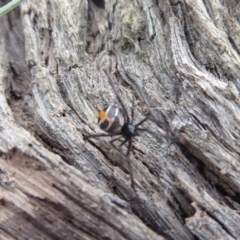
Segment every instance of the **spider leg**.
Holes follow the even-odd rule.
[[[131,179],[131,186],[132,188],[136,193],[135,186],[133,175],[132,166],[130,161],[130,157],[129,157],[132,146],[132,139],[131,139],[125,138],[127,139],[124,139],[118,148],[119,152],[124,155],[126,156],[129,170],[130,175]],[[121,148],[127,141],[128,143],[128,149],[126,154],[123,153]],[[119,139],[118,137],[117,139]]]
[[[128,139],[124,139],[119,146],[118,148],[117,146],[117,150],[120,151],[121,154],[125,155],[122,151],[122,149],[121,149],[124,144],[128,141],[130,140]],[[111,144],[116,141],[120,139],[122,136],[118,138],[116,138],[110,141]]]
[[[128,140],[127,138],[128,142],[128,148],[126,157],[127,157],[128,166],[130,174],[131,180],[131,185],[133,190],[136,191],[135,189],[135,185],[134,181],[133,174],[132,166],[130,161],[130,157],[129,157],[132,146],[132,139]]]
[[[142,131],[143,132],[144,131],[154,136],[159,137],[159,135],[155,132],[152,131],[147,128],[141,128],[137,127],[136,130],[137,131]],[[162,137],[165,137],[163,134],[159,133]]]
[[[133,96],[132,102],[131,115],[131,122],[133,125],[134,117],[134,107],[135,101],[134,103],[134,98]]]
[[[110,141],[111,145],[112,144],[116,141],[122,138],[122,136],[115,138]]]
[[[120,135],[118,134],[114,134],[116,135],[111,134],[107,134],[101,133],[100,134],[96,134],[88,135],[83,137],[85,141],[86,140],[90,138],[106,137],[111,136]]]
[[[136,131],[140,130],[138,131],[145,131],[152,134],[153,133],[155,133],[147,128],[141,128],[137,127],[136,130]]]
[[[148,116],[146,117],[139,122],[135,125],[136,128],[142,124],[149,119],[150,116]]]
[[[124,114],[126,117],[127,122],[129,122],[129,116],[125,107],[123,103],[121,98],[120,97],[119,93],[118,93],[112,80],[110,77],[108,72],[104,69],[103,70],[104,72],[108,78],[108,80],[117,98],[117,99],[121,106],[124,112]]]
[[[129,139],[126,138],[123,142],[122,140],[122,143],[120,145],[121,148]]]
[[[168,134],[165,133],[157,132],[152,131],[147,128],[136,128],[136,131],[144,131],[158,138],[160,137],[163,138],[167,139],[174,143],[177,143],[179,140],[177,136],[172,136]]]

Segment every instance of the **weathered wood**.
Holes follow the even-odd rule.
[[[234,1],[160,1],[96,1],[43,1],[25,0],[16,11],[1,19],[0,56],[1,63],[0,76],[0,229],[1,239],[184,239],[237,239],[240,235],[239,197],[240,189],[239,125],[240,119],[239,83],[240,75],[240,33],[239,4]],[[157,134],[143,133],[134,140],[131,162],[136,184],[136,194],[132,189],[126,160],[109,142],[109,138],[82,140],[85,135],[100,131],[96,121],[96,112],[107,103],[118,103],[102,69],[108,69],[126,106],[130,110],[132,98],[136,98],[136,123],[150,111],[151,119],[143,125]],[[163,138],[163,134],[174,138]]]

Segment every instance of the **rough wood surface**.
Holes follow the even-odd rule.
[[[240,4],[236,1],[187,0],[179,1],[160,0],[128,1],[122,0],[96,1],[46,1],[24,0],[18,9],[1,19],[0,52],[0,231],[1,239],[208,239],[238,239],[240,235],[240,123],[239,93],[240,67]],[[124,102],[129,110],[133,96],[136,100],[136,122],[151,111],[151,118],[144,126],[152,130],[155,134],[144,133],[135,138],[131,158],[137,194],[132,189],[126,160],[109,142],[109,138],[84,141],[83,137],[89,133],[100,132],[96,119],[97,111],[107,103],[118,103],[102,69],[108,69]],[[174,142],[161,135],[174,136]]]

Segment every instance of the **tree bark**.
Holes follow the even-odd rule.
[[[239,82],[240,76],[240,4],[236,1],[185,0],[181,1],[123,1],[92,1],[46,1],[24,0],[18,9],[1,19],[0,56],[1,61],[0,78],[0,239],[182,239],[238,239],[240,235],[240,148],[239,144],[240,134]],[[123,101],[130,113],[132,98],[136,101],[134,123],[139,121],[150,112],[150,119],[143,125],[153,133],[144,132],[134,138],[130,160],[133,171],[136,193],[131,187],[129,170],[126,157],[118,151],[118,143],[111,145],[109,138],[83,140],[86,135],[101,132],[97,122],[97,112],[107,104],[119,104],[103,70],[108,70]]]

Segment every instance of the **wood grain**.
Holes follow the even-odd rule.
[[[0,233],[1,239],[210,239],[238,239],[240,235],[239,197],[240,189],[240,148],[239,144],[240,132],[239,84],[240,74],[240,33],[239,4],[235,1],[189,1],[150,1],[76,1],[46,1],[24,0],[18,9],[1,19],[0,52]],[[117,143],[113,147],[109,142],[110,138],[83,140],[84,135],[101,132],[97,124],[97,113],[104,105],[117,102],[103,69],[109,71],[119,93],[129,111],[134,97],[136,105],[135,123],[151,112],[150,120],[143,125],[154,133],[144,133],[134,139],[131,161],[136,185],[136,194],[131,187],[127,161],[117,150]]]

